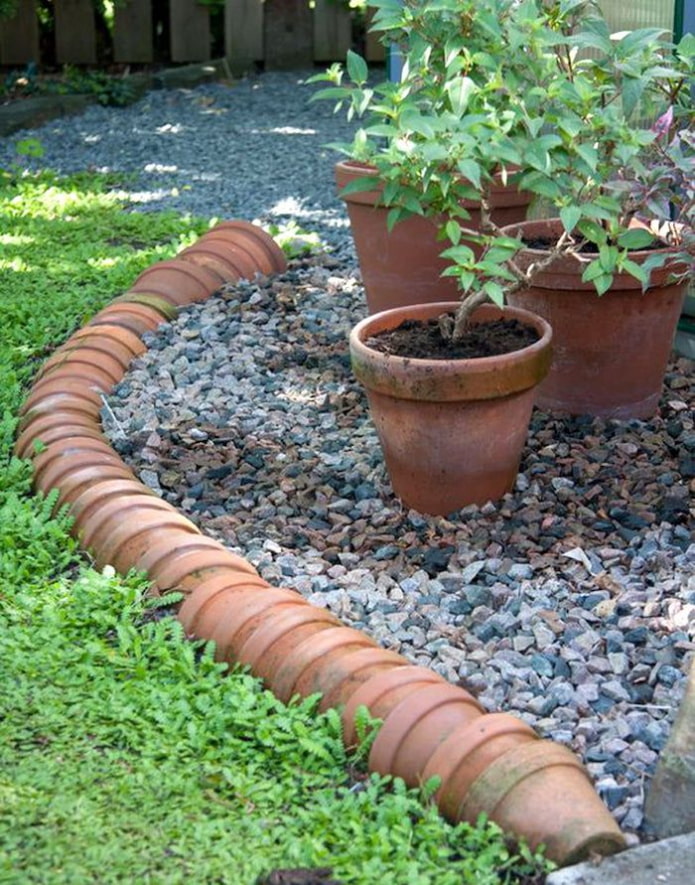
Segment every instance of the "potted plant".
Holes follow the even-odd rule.
[[[624,358],[625,323],[643,312],[652,288],[663,278],[669,288],[657,301],[657,313],[667,319],[667,330],[655,358],[659,387],[685,288],[694,271],[693,135],[686,123],[692,109],[688,86],[692,79],[695,39],[687,35],[676,48],[653,28],[612,36],[593,0],[422,0],[376,0],[375,28],[401,49],[405,62],[401,82],[371,87],[365,63],[355,55],[348,56],[348,83],[335,65],[324,75],[333,85],[319,94],[348,104],[348,111],[365,119],[351,144],[339,146],[350,158],[375,168],[392,226],[413,215],[437,220],[446,274],[456,280],[461,291],[460,303],[441,309],[438,325],[444,338],[459,340],[477,319],[475,311],[486,302],[523,304],[554,268],[573,268],[572,283],[557,288],[586,288],[577,298],[575,324],[592,308],[612,304],[614,280],[619,288],[634,280],[633,307],[618,312],[618,326],[608,334],[612,358],[600,360],[611,375]],[[509,178],[538,202],[536,213],[553,221],[534,222],[526,240],[525,223],[502,228],[491,217],[491,193],[500,176]],[[655,406],[654,392],[629,394],[629,402],[554,399],[553,405],[577,411],[642,417]],[[606,381],[595,373],[599,358],[592,353],[574,361],[568,379],[573,390],[587,374],[590,388],[604,388]],[[377,367],[365,364],[354,342],[367,343],[374,327],[367,323],[354,329],[351,342],[356,373],[371,386]],[[574,328],[554,331],[555,358],[548,379],[562,366],[573,344]],[[481,206],[481,229],[470,226],[466,204],[473,199]],[[373,174],[349,185],[350,193],[374,188]],[[639,351],[646,351],[654,321],[649,320],[649,335],[636,336]],[[590,320],[595,339],[604,319]],[[386,451],[385,428],[375,416]],[[471,52],[468,39],[475,27],[477,36]],[[628,373],[636,360],[627,356]]]

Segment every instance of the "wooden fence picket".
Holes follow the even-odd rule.
[[[264,57],[264,21],[263,0],[226,0],[225,9],[225,54],[233,70],[245,70],[253,67],[256,62],[261,62]]]
[[[97,60],[96,28],[94,6],[92,0],[54,0],[56,60],[60,64],[95,64]]]
[[[35,6],[35,0],[19,0],[16,15],[12,19],[0,20],[0,65],[25,65],[30,62],[39,63],[39,38],[38,19]]]
[[[211,47],[210,13],[208,8],[195,0],[169,0],[170,22],[170,53],[172,62],[185,62],[206,61],[210,59]]]
[[[352,43],[352,19],[349,9],[334,0],[316,0],[313,19],[313,38],[314,48],[313,57],[315,62],[328,62],[336,60],[343,60]]]
[[[113,32],[114,54],[114,61],[118,63],[145,63],[152,62],[154,58],[153,45],[153,14],[151,0],[123,0],[114,7],[114,28]]]

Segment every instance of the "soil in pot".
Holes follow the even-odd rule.
[[[535,329],[514,319],[503,319],[472,325],[461,338],[455,340],[444,337],[435,318],[424,322],[406,320],[395,329],[382,332],[366,340],[366,344],[381,353],[416,359],[446,360],[451,359],[472,359],[502,355],[523,349],[539,340],[539,334]]]

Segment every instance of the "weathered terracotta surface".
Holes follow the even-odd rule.
[[[534,741],[511,750],[492,763],[474,782],[465,797],[461,809],[461,819],[474,822],[483,811],[507,832],[526,838],[533,849],[544,843],[549,857],[562,858],[562,864],[574,863],[592,851],[602,854],[611,854],[624,848],[624,840],[608,810],[596,800],[596,793],[587,773],[579,761],[566,747],[547,741]]]
[[[177,305],[183,305],[204,299],[219,287],[219,276],[210,270],[179,259],[173,259],[156,263],[141,273],[128,291],[133,292],[154,292],[161,295]]]
[[[229,250],[214,242],[210,241],[192,246],[180,253],[180,259],[211,270],[220,275],[221,282],[238,280],[242,278],[252,278],[256,265],[251,258],[239,254],[235,255]]]
[[[541,338],[528,348],[495,357],[447,360],[413,359],[380,353],[365,343],[372,335],[398,327],[405,319],[424,320],[455,311],[455,304],[440,303],[385,311],[363,320],[350,333],[350,349],[353,372],[366,389],[372,419],[375,424],[394,491],[406,504],[422,513],[446,515],[465,506],[498,499],[513,488],[527,432],[537,386],[548,370],[551,358],[551,329],[545,321],[523,310],[485,306],[474,313],[473,322],[488,322],[501,317],[513,318],[536,329]]]
[[[544,409],[622,419],[652,417],[656,411],[676,328],[682,310],[688,283],[669,283],[669,265],[652,272],[650,287],[644,293],[640,281],[625,273],[615,275],[611,290],[598,297],[591,283],[581,281],[583,265],[569,256],[563,256],[535,278],[533,285],[510,296],[510,303],[534,312],[545,318],[552,325],[554,354],[549,373],[536,392],[536,404]],[[560,222],[534,221],[510,228],[506,233],[532,239],[546,235],[555,236]],[[516,259],[523,270],[547,254],[537,249],[524,249]],[[630,254],[633,261],[641,265],[653,252],[643,251]]]
[[[363,280],[369,313],[410,305],[457,300],[460,294],[454,278],[440,276],[448,264],[440,255],[451,244],[437,239],[438,220],[416,215],[400,222],[389,232],[387,226],[388,209],[379,205],[382,187],[373,190],[353,193],[344,196]],[[514,188],[501,185],[493,189],[491,205],[493,219],[499,226],[514,224],[525,219],[530,198]],[[335,168],[336,183],[340,191],[350,182],[368,174],[370,168],[350,161],[340,161]],[[480,225],[479,205],[468,201],[465,205],[471,216],[468,223],[476,230]]]
[[[252,663],[255,672],[282,698],[324,692],[322,707],[342,704],[346,746],[355,745],[354,715],[362,704],[385,723],[372,751],[375,768],[402,775],[410,784],[438,773],[443,779],[438,795],[443,809],[455,820],[483,810],[513,833],[548,844],[550,856],[562,864],[593,851],[609,853],[622,847],[622,837],[576,759],[568,751],[540,740],[528,726],[506,714],[485,714],[473,698],[426,668],[412,666],[401,656],[381,648],[363,634],[341,624],[329,611],[311,606],[296,591],[268,586],[250,563],[198,532],[197,527],[140,483],[107,443],[99,425],[100,394],[120,379],[130,358],[143,350],[139,337],[171,316],[175,305],[208,295],[219,276],[190,262],[194,283],[201,283],[199,272],[207,273],[204,295],[189,286],[191,275],[179,270],[186,262],[178,259],[159,271],[179,273],[164,280],[165,296],[153,291],[165,278],[148,275],[153,287],[127,293],[72,336],[29,394],[15,453],[34,459],[35,483],[39,489],[58,488],[58,506],[67,505],[75,521],[74,530],[100,566],[111,563],[123,573],[134,567],[146,570],[152,582],[152,593],[179,589],[185,596],[178,615],[188,635],[215,641],[217,660]],[[284,255],[270,237],[246,221],[220,224],[206,236],[217,245],[229,239],[230,254],[250,253],[262,273],[285,269]],[[34,450],[39,440],[48,448],[39,454]],[[540,745],[538,756],[526,746]]]

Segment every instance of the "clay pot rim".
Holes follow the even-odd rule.
[[[503,355],[465,359],[433,360],[383,354],[366,344],[365,340],[377,332],[394,329],[405,320],[426,320],[455,312],[458,302],[436,302],[381,311],[359,321],[350,332],[349,344],[353,373],[368,389],[404,399],[446,401],[469,399],[490,399],[529,389],[537,384],[547,372],[551,361],[552,329],[546,320],[525,309],[508,306],[481,305],[473,314],[473,322],[483,322],[501,318],[515,319],[532,328],[540,335],[538,340],[524,348]]]

